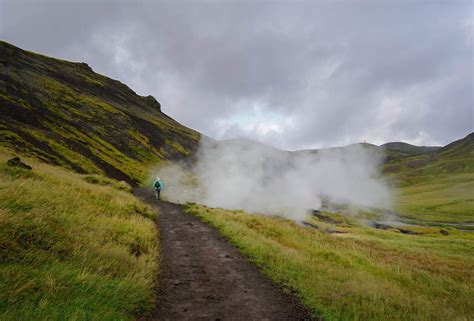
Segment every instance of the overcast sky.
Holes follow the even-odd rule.
[[[69,60],[87,62],[95,71],[124,82],[141,95],[153,95],[161,102],[163,111],[180,122],[214,138],[246,137],[287,149],[315,148],[342,145],[363,141],[379,144],[390,141],[404,141],[416,144],[445,144],[474,130],[474,53],[473,5],[472,1],[278,1],[46,1],[0,0],[0,38],[22,48]]]

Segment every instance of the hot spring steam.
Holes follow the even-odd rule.
[[[286,152],[261,144],[245,140],[234,140],[219,142],[202,140],[192,166],[167,165],[152,173],[164,178],[166,187],[162,195],[170,200],[180,202],[196,202],[210,206],[231,209],[241,209],[251,212],[282,215],[298,221],[302,220],[308,209],[320,209],[322,198],[337,202],[342,202],[362,206],[381,208],[390,208],[391,190],[378,173],[382,155],[360,145],[354,145],[344,148],[337,148],[313,152]]]

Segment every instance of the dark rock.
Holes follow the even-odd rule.
[[[317,210],[312,210],[312,214],[313,216],[318,218],[321,221],[332,224],[336,224],[340,223],[338,221],[327,216],[323,214],[322,213],[321,211]]]
[[[400,228],[398,229],[402,234],[413,235],[418,235],[423,233],[421,233],[410,230]]]
[[[20,158],[19,157],[15,157],[13,158],[8,160],[7,162],[7,166],[17,167],[29,170],[33,169],[32,168],[32,167],[22,162]]]
[[[389,225],[384,224],[373,221],[373,222],[368,223],[373,227],[377,229],[386,230],[393,229],[393,227]]]
[[[83,62],[78,64],[84,69],[90,72],[93,72],[92,68],[87,64],[87,63]]]
[[[442,229],[441,228],[440,233],[444,235],[449,235],[449,232],[447,230]]]
[[[161,110],[161,105],[153,96],[149,95],[150,96],[146,96],[145,99],[147,103],[147,105],[151,107],[159,110],[160,112]]]

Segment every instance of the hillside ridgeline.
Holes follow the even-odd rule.
[[[148,168],[162,160],[175,160],[188,156],[196,150],[200,134],[178,123],[163,113],[160,105],[153,96],[142,97],[120,82],[95,73],[87,64],[70,62],[52,58],[20,49],[10,44],[0,41],[0,144],[21,153],[55,165],[60,165],[80,173],[90,173],[103,174],[135,185],[146,178]]]

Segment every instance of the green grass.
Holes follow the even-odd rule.
[[[383,170],[387,177],[394,181],[397,193],[394,202],[394,209],[403,217],[414,220],[419,224],[458,224],[460,228],[470,228],[467,223],[474,223],[474,132],[434,152],[392,160],[383,165]]]
[[[443,174],[425,178],[422,182],[408,186],[403,186],[398,189],[398,195],[396,203],[396,211],[402,215],[411,219],[419,220],[420,222],[425,221],[453,223],[463,223],[474,222],[474,173],[460,173],[458,174]]]
[[[189,204],[187,210],[215,227],[256,264],[272,279],[285,287],[295,290],[306,305],[312,308],[326,320],[472,320],[474,316],[474,286],[474,235],[448,228],[450,235],[441,235],[438,228],[418,228],[422,235],[404,235],[394,230],[384,231],[366,227],[335,225],[313,221],[320,229],[309,228],[284,219],[266,216],[250,215],[240,211],[230,211]],[[342,233],[329,234],[323,231],[331,226]]]
[[[32,171],[5,166],[8,153],[0,152],[0,320],[129,320],[150,308],[152,301],[152,291],[157,271],[158,238],[154,222],[155,212],[130,194],[130,186],[96,175],[79,175],[58,167],[35,162],[29,158],[26,162],[34,167]]]

